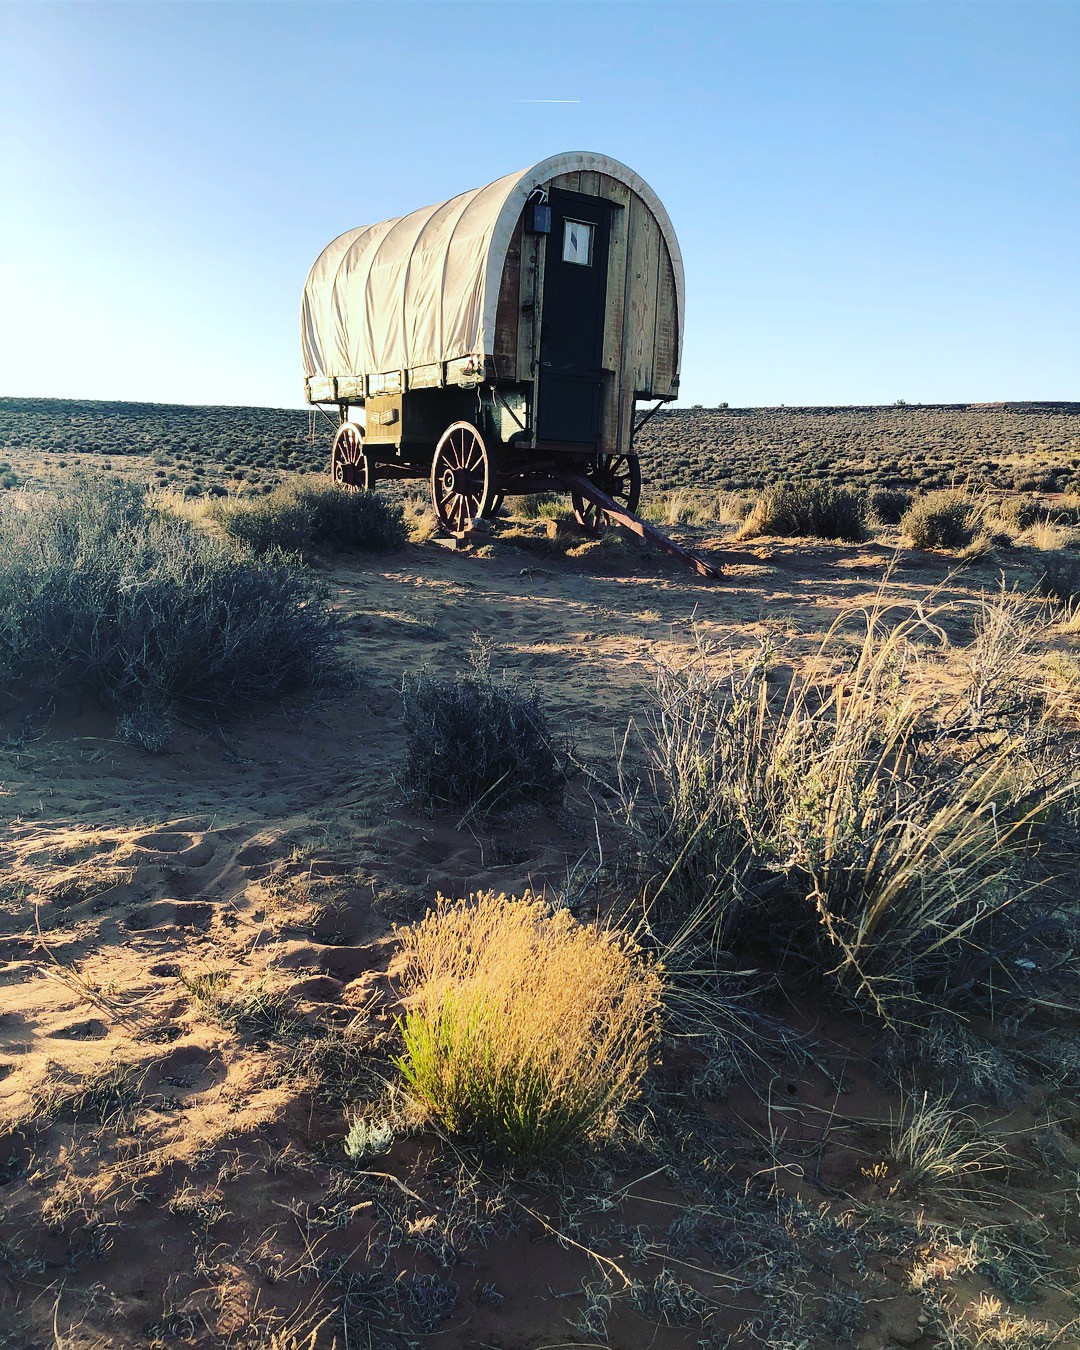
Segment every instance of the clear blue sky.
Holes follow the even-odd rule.
[[[1000,0],[603,2],[301,3],[0,3],[0,393],[293,406],[300,402],[298,300],[307,268],[327,241],[344,230],[439,200],[562,150],[595,149],[624,160],[650,182],[668,207],[685,253],[687,300],[683,401],[740,405],[1080,398],[1080,5]]]

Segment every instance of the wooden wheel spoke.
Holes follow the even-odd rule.
[[[636,511],[640,490],[640,477],[637,457],[631,455],[598,455],[584,473],[592,482],[616,503],[632,512]],[[598,535],[609,522],[606,511],[594,503],[575,494],[573,500],[575,516],[580,524],[590,533]]]
[[[370,490],[373,486],[374,470],[365,450],[363,436],[355,425],[346,423],[339,428],[333,443],[331,455],[331,478],[346,491]]]
[[[489,494],[490,469],[487,449],[478,429],[464,422],[452,425],[442,436],[432,457],[431,474],[432,499],[436,514],[444,528],[463,533],[482,513]]]

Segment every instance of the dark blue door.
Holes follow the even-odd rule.
[[[538,440],[595,445],[599,437],[602,408],[603,378],[601,369],[611,204],[601,199],[554,189],[550,193],[552,219],[546,247],[538,390]]]

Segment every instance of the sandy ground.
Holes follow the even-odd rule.
[[[118,743],[107,715],[73,698],[47,720],[14,698],[3,711],[0,930],[0,1250],[1,1346],[301,1345],[326,1346],[646,1346],[943,1344],[912,1284],[911,1242],[855,1244],[849,1233],[887,1204],[870,1169],[896,1098],[875,1067],[873,1034],[807,1006],[781,1008],[784,1024],[815,1047],[811,1056],[777,1054],[765,1079],[686,1106],[685,1136],[659,1163],[635,1146],[542,1180],[510,1180],[420,1129],[365,1166],[345,1166],[341,1148],[349,1105],[378,1094],[393,1028],[393,925],[417,916],[437,893],[561,891],[595,861],[600,790],[576,781],[559,810],[535,809],[489,827],[411,809],[394,781],[405,750],[398,690],[407,670],[461,671],[481,643],[494,666],[533,681],[580,759],[607,773],[626,723],[645,714],[655,655],[705,639],[744,652],[766,637],[809,650],[839,610],[870,601],[890,566],[896,595],[918,596],[943,583],[954,595],[997,583],[994,560],[948,578],[949,559],[907,556],[896,563],[890,539],[861,545],[711,544],[727,561],[724,581],[704,585],[666,559],[594,550],[575,560],[494,543],[480,557],[425,544],[386,559],[341,558],[322,566],[341,614],[356,690],[306,706],[263,709],[221,735],[185,725],[160,757]],[[991,1212],[995,1224],[1036,1226],[1047,1269],[1075,1272],[1076,1208],[1067,1191],[1080,1166],[1077,1117],[1049,1119],[1036,1090],[1008,1119],[1009,1127],[1052,1133],[1061,1162],[1017,1172],[1014,1199]],[[1002,1289],[959,1263],[960,1214],[919,1218],[921,1201],[903,1213],[907,1227],[925,1222],[924,1260],[945,1262],[934,1276],[958,1306]],[[1061,1280],[1020,1310],[1058,1326],[1076,1312]],[[329,1044],[346,1076],[306,1072]],[[687,1064],[673,1052],[663,1072],[677,1097]],[[703,1186],[720,1177],[729,1209]],[[742,1239],[752,1221],[771,1237]],[[776,1197],[799,1196],[794,1218]],[[221,1008],[244,1007],[230,1025]]]

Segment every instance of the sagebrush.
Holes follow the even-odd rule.
[[[213,500],[206,512],[234,541],[261,555],[270,551],[303,552],[315,549],[358,549],[373,552],[393,551],[404,547],[410,536],[402,506],[373,491],[347,491],[326,480],[288,481],[264,497],[232,497]]]
[[[981,521],[981,513],[976,503],[968,494],[958,490],[942,490],[929,493],[916,499],[901,520],[901,528],[914,547],[922,549],[958,549],[970,544]]]
[[[482,666],[447,678],[424,671],[407,674],[403,682],[403,717],[408,739],[402,782],[410,793],[430,807],[457,807],[482,816],[523,802],[550,800],[561,794],[565,777],[564,756],[556,745],[538,694],[507,679],[496,679]]]
[[[6,680],[21,678],[50,692],[67,686],[94,694],[119,711],[131,733],[155,745],[178,703],[220,717],[262,700],[289,694],[320,680],[334,666],[337,623],[319,583],[278,557],[249,560],[182,521],[164,518],[149,506],[144,493],[132,484],[77,479],[61,492],[22,500],[6,496],[0,503],[0,672]]]
[[[747,537],[757,535],[804,536],[859,542],[866,537],[867,499],[863,493],[839,487],[812,484],[804,485],[785,483],[766,488],[753,505],[739,533]]]
[[[890,525],[898,525],[912,503],[912,492],[896,489],[879,488],[871,491],[868,498],[869,510],[874,519],[881,524]]]
[[[401,933],[406,1011],[400,1027],[405,1048],[398,1064],[411,1095],[448,1130],[515,1157],[545,1157],[608,1134],[642,1083],[657,1039],[662,988],[660,972],[623,932],[577,921],[564,909],[552,911],[546,903],[527,895],[521,899],[488,893],[467,901],[440,901],[419,924]]]

